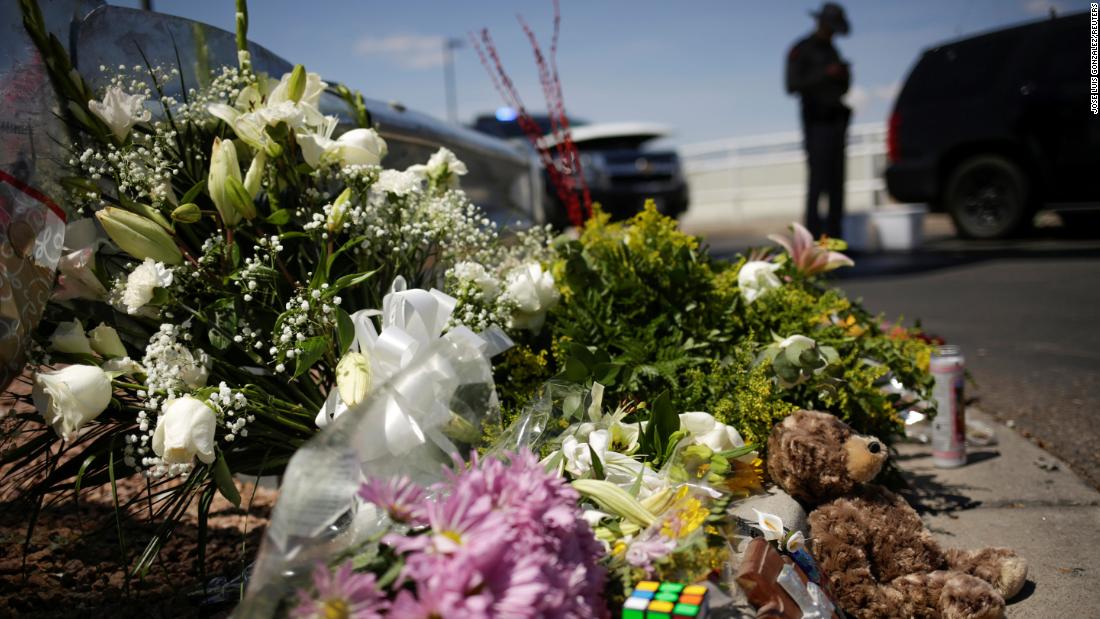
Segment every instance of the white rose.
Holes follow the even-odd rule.
[[[751,303],[768,290],[781,287],[782,283],[774,271],[780,268],[778,264],[774,264],[766,261],[751,261],[744,264],[738,274],[738,285],[742,295],[747,303]]]
[[[147,304],[153,299],[155,289],[170,286],[173,280],[172,270],[161,263],[155,261],[151,258],[146,258],[142,264],[137,267],[128,275],[122,297],[122,301],[128,314],[135,315]]]
[[[728,425],[720,423],[710,414],[703,412],[688,412],[679,415],[681,430],[688,432],[694,444],[707,446],[715,452],[728,451],[744,446],[744,441],[736,429]]]
[[[79,320],[60,322],[50,338],[50,349],[62,353],[93,355],[93,351],[82,325]]]
[[[343,134],[336,141],[329,137],[335,128],[336,120],[328,120],[318,133],[300,132],[297,137],[303,157],[308,165],[315,168],[323,163],[336,162],[344,166],[351,165],[378,165],[387,152],[386,142],[372,129],[354,129]]]
[[[509,272],[505,291],[517,306],[512,318],[512,326],[516,328],[525,328],[537,332],[541,327],[545,319],[545,313],[555,305],[561,296],[555,285],[554,278],[548,271],[544,271],[539,263],[532,263]]]
[[[144,108],[145,96],[140,94],[128,94],[115,85],[107,89],[102,102],[94,100],[88,102],[89,110],[102,120],[119,140],[124,140],[133,125],[139,122],[149,121],[151,117],[150,111]]]
[[[100,368],[88,365],[72,365],[50,374],[36,373],[32,396],[35,406],[44,419],[64,440],[68,440],[82,426],[95,418],[106,409],[111,400],[112,390],[110,379]]]
[[[200,461],[206,464],[212,463],[215,459],[214,444],[216,417],[214,411],[201,400],[187,396],[170,401],[165,412],[158,421],[153,437],[152,445],[154,452],[169,464],[190,464],[196,455]]]
[[[128,354],[116,330],[110,326],[102,323],[89,332],[91,348],[101,355],[106,358],[121,357],[126,357]]]
[[[344,165],[378,165],[387,152],[387,146],[384,140],[372,129],[359,128],[348,131],[340,136],[332,147],[330,153]]]
[[[402,196],[420,191],[422,181],[418,175],[408,172],[386,169],[380,172],[379,177],[373,187],[376,190]]]

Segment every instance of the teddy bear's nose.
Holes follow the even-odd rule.
[[[877,454],[881,451],[882,447],[880,443],[876,441],[873,441],[868,444],[868,451],[873,454]]]

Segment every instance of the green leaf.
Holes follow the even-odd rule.
[[[593,448],[591,444],[588,444],[595,479],[603,480],[605,477],[603,464],[594,448]]]
[[[595,378],[595,380],[606,387],[611,387],[615,385],[618,376],[623,367],[622,363],[598,363],[593,368],[592,373]]]
[[[291,212],[287,209],[278,209],[263,219],[264,221],[271,224],[280,226],[285,225],[290,222]]]
[[[180,204],[193,203],[198,196],[202,193],[206,186],[207,181],[204,179],[199,181],[189,189],[179,201]]]
[[[573,357],[567,358],[562,371],[559,376],[567,381],[580,384],[584,384],[590,376],[588,369],[583,362]]]
[[[730,450],[719,452],[717,455],[727,459],[735,459],[748,454],[756,450],[756,446],[752,444],[748,444],[741,447]]]
[[[329,288],[323,291],[324,297],[331,297],[341,290],[358,285],[366,281],[378,271],[376,269],[371,271],[346,275],[337,279]]]
[[[597,360],[595,356],[589,348],[577,342],[572,342],[568,344],[567,351],[570,357],[574,358],[582,363],[588,368],[592,368],[597,364]]]
[[[297,377],[304,373],[325,354],[329,347],[329,341],[327,337],[323,336],[314,336],[301,342],[300,346],[301,352],[295,357],[296,363],[296,367],[293,377]]]
[[[240,506],[241,498],[225,459],[224,454],[219,455],[213,466],[214,479],[219,492],[236,507]]]
[[[96,455],[92,454],[85,458],[77,474],[74,485],[74,493],[78,498],[85,473],[88,467],[94,462]]]
[[[679,429],[680,424],[678,416],[675,412],[670,399],[669,393],[666,389],[653,402],[651,417],[647,430],[652,428],[651,443],[653,456],[663,455],[666,446],[671,438]]]
[[[225,297],[210,305],[212,312],[211,327],[208,332],[208,337],[212,345],[219,350],[226,350],[232,343],[232,337],[237,334],[238,319],[235,304],[235,299],[231,297]]]
[[[664,455],[662,461],[667,462],[672,456],[677,446],[681,440],[689,434],[689,433],[685,431],[677,430],[669,436],[664,449]]]
[[[355,333],[354,324],[350,316],[346,311],[339,307],[335,307],[334,312],[336,316],[337,328],[337,342],[339,355],[343,355],[349,349],[355,338]]]

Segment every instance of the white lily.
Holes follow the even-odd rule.
[[[754,508],[753,510],[756,514],[758,518],[758,522],[754,526],[762,531],[766,540],[771,541],[782,539],[784,535],[784,527],[782,519],[778,516],[773,514],[761,512]]]
[[[738,287],[746,303],[751,303],[769,290],[781,287],[782,283],[774,272],[779,269],[780,265],[765,261],[751,261],[744,264],[738,273]]]
[[[445,179],[447,186],[456,187],[458,183],[458,177],[467,174],[468,170],[466,164],[457,158],[453,152],[444,147],[440,147],[429,159],[426,164],[416,164],[409,167],[407,171],[415,174],[425,179]]]
[[[36,373],[32,396],[36,408],[48,425],[52,426],[58,435],[67,440],[84,425],[97,417],[107,408],[111,400],[112,388],[109,376],[99,367],[88,365],[71,365],[53,373]]]
[[[704,445],[716,452],[728,451],[744,446],[744,442],[738,431],[731,426],[719,422],[710,414],[703,412],[688,412],[679,415],[682,431],[688,432],[695,445]]]
[[[307,133],[322,126],[324,119],[318,109],[319,99],[327,85],[317,73],[304,73],[304,87],[297,101],[291,98],[292,82],[295,72],[283,74],[282,79],[271,87],[264,96],[254,84],[242,89],[233,106],[221,103],[207,105],[208,112],[231,127],[237,136],[255,150],[274,154],[278,146],[266,131],[267,127],[285,122],[290,129]]]
[[[93,269],[95,262],[95,250],[106,241],[99,238],[94,219],[84,218],[66,224],[64,245],[65,251],[59,260],[57,269],[58,273],[57,285],[52,296],[53,300],[87,299],[100,300],[107,298],[107,290],[96,277]]]
[[[134,125],[139,122],[148,122],[151,118],[151,112],[144,107],[145,96],[140,94],[128,94],[116,85],[108,88],[102,101],[92,100],[88,102],[89,110],[103,121],[120,141],[124,140]]]
[[[215,458],[214,443],[216,424],[216,416],[213,410],[204,402],[193,397],[186,396],[169,402],[165,411],[158,421],[152,440],[153,451],[168,464],[189,464],[196,457],[205,464],[213,463]]]
[[[804,548],[806,540],[802,532],[800,531],[794,531],[787,539],[785,545],[787,552],[793,553]]]
[[[59,352],[71,354],[85,354],[90,355],[94,354],[80,320],[60,322],[50,338],[50,349]]]

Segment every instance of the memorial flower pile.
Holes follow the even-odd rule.
[[[721,572],[730,550],[729,506],[764,488],[760,452],[772,424],[800,407],[831,411],[861,431],[884,437],[901,431],[896,394],[881,388],[892,381],[927,396],[929,344],[910,331],[884,333],[881,322],[820,279],[825,272],[851,263],[838,240],[814,240],[796,223],[777,251],[719,260],[650,205],[628,221],[614,222],[597,208],[575,235],[554,236],[549,230],[499,231],[460,188],[468,167],[445,147],[405,170],[386,169],[387,144],[371,125],[361,97],[300,67],[274,77],[254,71],[246,42],[247,8],[238,2],[238,65],[214,69],[206,85],[186,84],[172,66],[101,67],[103,88],[92,89],[46,30],[34,2],[23,0],[27,26],[47,62],[70,124],[69,222],[54,293],[30,346],[34,414],[21,414],[12,432],[20,444],[3,452],[9,483],[35,493],[86,489],[135,474],[149,479],[149,495],[115,506],[120,511],[150,507],[160,528],[143,552],[127,559],[134,574],[153,567],[159,546],[190,504],[207,511],[216,492],[239,505],[235,476],[283,475],[283,486],[242,616],[599,617],[638,578],[695,582]],[[322,113],[321,98],[328,91],[348,105],[342,117]]]

